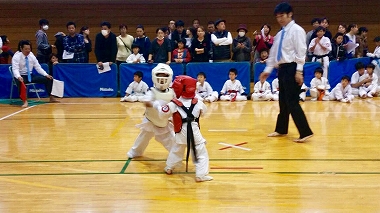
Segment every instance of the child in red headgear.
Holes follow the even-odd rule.
[[[203,102],[197,100],[195,97],[196,86],[197,80],[188,76],[180,75],[182,76],[177,76],[173,83],[172,87],[178,99],[174,99],[165,106],[153,105],[153,107],[157,109],[161,118],[166,119],[171,116],[173,116],[173,121],[174,125],[176,142],[173,146],[166,162],[165,172],[170,175],[174,169],[181,166],[184,152],[187,146],[186,169],[187,172],[187,164],[190,151],[192,151],[192,157],[196,170],[196,182],[210,181],[214,178],[208,176],[209,170],[209,158],[206,146],[206,141],[201,134],[199,124],[199,118],[207,109]]]

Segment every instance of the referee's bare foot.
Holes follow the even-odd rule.
[[[24,108],[28,107],[28,101],[25,101],[21,107]]]
[[[305,142],[305,141],[313,136],[313,134],[311,134],[311,135],[303,137],[304,138],[299,138],[292,140],[297,143],[301,143]]]
[[[51,96],[49,102],[52,103],[60,103],[60,101],[59,101],[54,97]]]
[[[268,133],[267,137],[278,137],[286,135],[287,134],[281,134],[277,132],[273,132],[269,134]]]

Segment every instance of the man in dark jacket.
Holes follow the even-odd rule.
[[[217,30],[211,36],[211,40],[213,59],[216,62],[230,61],[231,57],[231,45],[233,41],[231,34],[231,33],[226,30],[226,26],[225,25],[226,21],[221,19],[219,19],[215,22],[215,26]]]
[[[110,64],[115,63],[116,59],[117,51],[116,36],[115,34],[111,32],[111,24],[108,22],[102,22],[101,25],[101,32],[96,35],[95,44],[95,53],[97,60],[98,66],[102,67],[104,62],[110,62]]]

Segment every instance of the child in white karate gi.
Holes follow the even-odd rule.
[[[300,94],[299,93],[300,101],[304,102],[306,99],[306,93],[309,88],[303,83],[301,87]]]
[[[211,86],[206,80],[206,75],[204,72],[200,72],[197,76],[198,84],[197,82],[196,97],[199,100],[205,102],[213,102],[218,100],[218,92],[214,91],[213,90]]]
[[[378,76],[380,76],[380,36],[377,36],[374,40],[376,47],[373,53],[366,53],[367,57],[371,57],[372,61],[370,62],[375,65],[374,73]],[[380,84],[380,82],[376,82],[379,84]]]
[[[121,98],[120,102],[134,102],[138,101],[140,102],[147,98],[146,95],[148,91],[149,88],[147,84],[143,81],[142,82],[143,74],[141,71],[136,71],[134,74],[134,81],[131,83],[130,83],[125,92],[125,96],[122,98]]]
[[[254,86],[254,91],[251,96],[252,101],[268,101],[272,100],[272,94],[270,85],[267,81],[263,80],[265,81],[259,80]]]
[[[369,78],[373,79],[372,80],[371,82],[368,82],[363,85],[362,89],[367,92],[366,96],[369,98],[371,98],[378,95],[380,91],[380,86],[378,86],[378,77],[374,72],[376,66],[372,63],[367,65],[366,70]]]
[[[308,50],[313,53],[312,63],[317,61],[320,62],[323,68],[323,77],[327,79],[328,77],[329,57],[329,53],[331,52],[332,48],[331,42],[329,38],[324,36],[326,30],[324,27],[320,26],[315,30],[317,33],[317,37],[312,40],[309,45]]]
[[[229,77],[230,79],[225,82],[222,89],[220,93],[221,93],[220,100],[223,101],[246,101],[248,96],[244,95],[244,90],[242,85],[240,81],[236,79],[238,71],[234,68],[231,68],[229,71]]]
[[[350,78],[347,76],[343,76],[341,80],[341,83],[339,83],[334,87],[329,95],[330,100],[334,101],[339,101],[345,103],[350,103],[353,101],[354,97],[354,95],[352,95],[352,92],[350,82]]]
[[[310,94],[312,98],[311,100],[313,101],[320,100],[328,101],[329,99],[329,89],[331,88],[327,78],[326,78],[322,76],[324,71],[321,67],[317,68],[316,69],[314,72],[315,77],[312,80],[310,84]]]
[[[279,99],[279,82],[278,78],[277,78],[273,80],[272,83],[272,98],[274,101],[278,101]]]
[[[168,175],[172,174],[175,169],[181,167],[184,153],[187,147],[186,162],[186,172],[187,170],[187,163],[191,151],[192,154],[192,159],[195,166],[195,180],[198,182],[209,181],[213,179],[212,177],[208,175],[209,171],[209,158],[206,146],[206,141],[201,134],[199,124],[199,117],[206,112],[207,108],[204,103],[195,98],[196,80],[188,76],[180,75],[182,76],[177,76],[173,83],[172,87],[178,99],[175,99],[166,105],[162,106],[153,103],[153,107],[157,109],[162,119],[166,120],[170,117],[173,116],[174,129],[176,133],[175,136],[175,143],[170,151],[169,155],[166,162],[166,166],[164,170]]]
[[[361,98],[367,98],[367,92],[365,86],[367,83],[371,83],[372,82],[372,78],[370,78],[365,69],[365,65],[361,62],[357,62],[355,65],[355,67],[357,71],[356,72],[352,74],[351,79],[352,94]]]
[[[175,96],[174,92],[169,86],[172,80],[173,72],[169,65],[164,64],[160,62],[152,71],[152,80],[155,86],[151,88],[149,92],[149,101],[145,100],[146,105],[145,116],[142,123],[135,126],[140,128],[140,132],[138,136],[135,140],[134,144],[131,149],[127,153],[127,157],[132,158],[142,156],[150,140],[154,137],[159,142],[169,151],[174,143],[174,136],[173,127],[168,119],[163,119],[159,118],[159,113],[148,104],[152,102],[157,104],[164,105],[171,101]]]
[[[140,49],[139,45],[135,43],[133,43],[132,46],[132,51],[133,53],[131,55],[130,54],[126,60],[127,63],[145,63],[146,61],[143,55],[139,53]]]

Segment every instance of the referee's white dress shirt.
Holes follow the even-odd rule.
[[[294,62],[297,63],[297,71],[303,71],[303,67],[305,63],[306,52],[307,48],[306,43],[306,34],[303,28],[297,24],[293,20],[284,27],[285,33],[282,43],[282,55],[280,61],[277,61],[277,54],[281,36],[281,31],[278,32],[274,38],[274,42],[272,47],[271,47],[269,56],[266,62],[266,67],[263,72],[269,73],[278,65],[286,63],[290,63]]]

